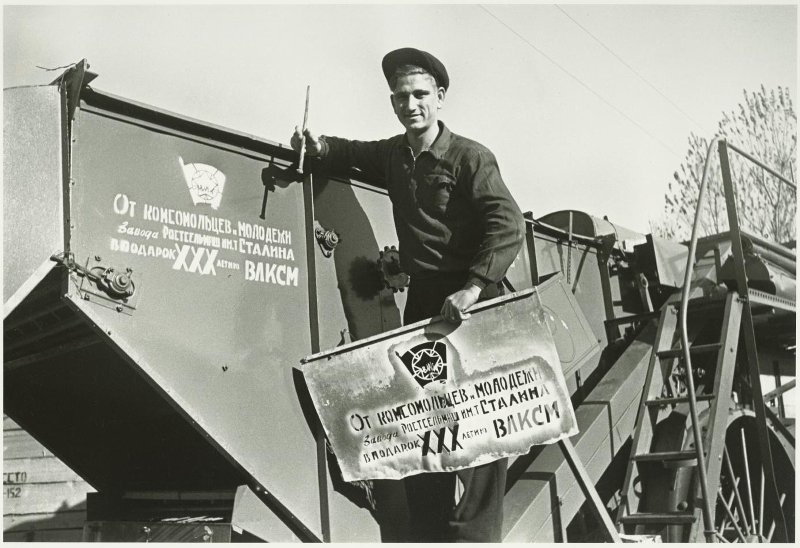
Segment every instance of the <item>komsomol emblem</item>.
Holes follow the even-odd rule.
[[[194,204],[207,204],[216,210],[220,205],[226,178],[224,174],[216,168],[210,165],[201,163],[193,163],[185,164],[181,156],[179,161]]]
[[[447,378],[447,346],[441,341],[431,341],[419,344],[408,350],[402,355],[396,353],[400,359],[417,382],[423,387],[434,381],[439,381],[444,382]]]

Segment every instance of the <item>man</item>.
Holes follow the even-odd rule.
[[[468,309],[478,301],[502,294],[501,280],[518,253],[524,238],[524,222],[521,212],[501,178],[495,157],[486,147],[451,132],[438,118],[449,86],[449,77],[443,64],[431,54],[412,48],[402,48],[386,54],[381,65],[390,88],[392,108],[406,132],[385,140],[367,142],[315,135],[309,130],[305,131],[307,156],[320,158],[322,167],[346,174],[353,166],[363,172],[365,180],[387,189],[392,203],[402,267],[411,277],[404,317],[405,325],[440,314],[449,322],[457,323],[469,318]],[[502,460],[454,473],[429,473],[404,478],[415,541],[500,541],[507,460]],[[297,127],[290,142],[295,150],[300,151],[301,134]]]

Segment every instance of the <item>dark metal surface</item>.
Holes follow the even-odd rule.
[[[232,530],[230,523],[205,522],[185,523],[147,522],[117,521],[113,522],[91,521],[84,526],[84,540],[91,542],[158,542],[227,543],[231,542]]]
[[[330,349],[350,340],[356,341],[400,326],[402,309],[407,294],[384,289],[380,273],[376,262],[380,252],[385,246],[398,245],[391,214],[391,205],[385,192],[354,186],[342,181],[314,175],[314,219],[326,229],[333,230],[339,235],[339,242],[330,253],[315,243],[316,282],[317,304],[319,312],[320,347],[317,351]],[[347,338],[343,339],[343,330]]]
[[[794,300],[796,295],[796,278],[794,273],[790,273],[775,265],[773,261],[769,260],[762,256],[745,252],[744,265],[750,290],[757,290],[784,300]],[[729,256],[719,269],[718,278],[733,290],[739,290],[733,256]]]

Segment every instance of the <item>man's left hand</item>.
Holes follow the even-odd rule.
[[[452,294],[446,298],[440,313],[445,320],[452,323],[458,323],[470,317],[470,314],[466,312],[469,308],[477,302],[482,289],[474,285],[470,285],[469,287],[458,291]]]

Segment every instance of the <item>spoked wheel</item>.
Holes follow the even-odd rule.
[[[755,414],[747,409],[728,410],[727,426],[718,433],[724,436],[724,447],[719,455],[708,456],[706,462],[719,457],[718,475],[708,477],[709,492],[716,497],[712,508],[714,528],[717,542],[787,542],[776,532],[775,517],[769,512],[758,447],[758,436]],[[679,463],[670,467],[653,467],[649,473],[642,475],[643,504],[639,511],[669,514],[681,513],[694,515],[694,519],[686,522],[651,526],[636,533],[658,534],[664,542],[706,542],[701,507],[702,502],[695,463]],[[794,541],[793,509],[795,493],[794,448],[784,436],[770,427],[770,441],[775,475],[789,541]],[[655,450],[693,449],[693,439],[689,420],[675,412],[672,428],[663,428]],[[708,413],[700,413],[701,426],[705,429]]]
[[[740,411],[728,425],[717,492],[715,515],[715,528],[718,540],[722,542],[773,542],[776,526],[774,517],[765,506],[765,485],[763,472],[759,461],[758,438],[754,416],[750,413]],[[794,450],[779,434],[775,433],[770,437],[779,497],[784,514],[790,542],[794,538],[794,528],[792,512],[794,505]]]

